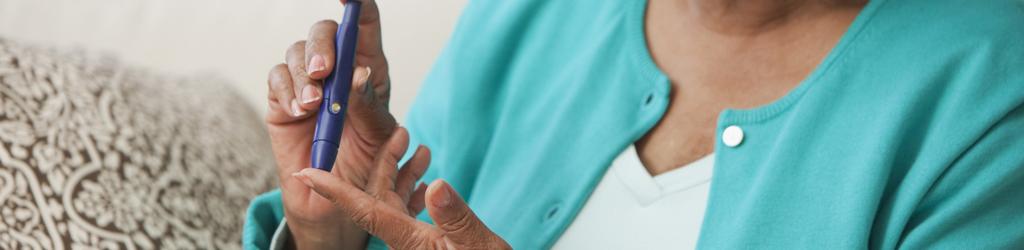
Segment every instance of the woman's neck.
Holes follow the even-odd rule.
[[[711,31],[726,35],[754,35],[776,29],[802,17],[815,16],[824,11],[830,11],[837,8],[848,8],[852,6],[861,6],[868,0],[733,0],[675,0],[674,7],[679,11],[690,17],[697,23]]]
[[[727,108],[752,108],[764,105],[780,98],[809,75],[835,45],[859,12],[864,2],[829,0],[812,1],[806,0],[648,0],[644,27],[650,56],[671,81],[670,103],[661,121],[636,144],[641,160],[653,176],[689,163],[713,152],[718,113]]]

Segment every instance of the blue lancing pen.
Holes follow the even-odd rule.
[[[358,0],[348,0],[345,4],[345,10],[335,37],[336,61],[333,71],[324,81],[323,91],[323,100],[319,109],[312,147],[311,160],[311,167],[330,172],[336,159],[341,139],[345,115],[352,82],[356,49],[359,16],[362,3]]]

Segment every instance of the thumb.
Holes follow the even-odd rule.
[[[438,228],[445,232],[445,237],[454,245],[469,249],[511,249],[502,239],[495,234],[482,222],[448,183],[439,179],[430,184],[425,192],[429,216],[433,219]]]
[[[390,112],[388,107],[389,93],[386,89],[381,93],[376,85],[381,85],[375,83],[374,78],[387,77],[385,76],[378,76],[384,72],[376,72],[368,66],[361,66],[354,69],[351,89],[348,101],[348,110],[346,116],[350,118],[344,121],[350,125],[359,133],[360,137],[368,140],[371,145],[379,145],[386,141],[398,125],[397,121]]]

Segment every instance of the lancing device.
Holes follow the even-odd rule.
[[[323,87],[323,99],[318,114],[311,154],[311,167],[330,172],[336,159],[341,139],[346,109],[352,82],[357,39],[359,14],[361,9],[361,2],[357,0],[348,0],[345,4],[344,13],[335,37],[336,62],[332,73],[325,79]]]

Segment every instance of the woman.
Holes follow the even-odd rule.
[[[720,249],[765,248],[979,248],[990,249],[1024,247],[1024,201],[1019,194],[1024,183],[1024,31],[1024,3],[1014,0],[968,1],[881,0],[873,1],[732,1],[728,0],[572,1],[474,1],[469,3],[449,44],[426,81],[403,130],[388,112],[388,66],[381,49],[379,16],[373,1],[365,3],[357,64],[353,94],[338,162],[331,174],[307,169],[314,114],[319,104],[319,83],[333,67],[331,40],[337,25],[330,21],[314,24],[309,38],[290,47],[286,63],[273,68],[269,77],[270,109],[267,120],[281,179],[281,192],[262,196],[254,202],[246,235],[247,246],[264,247],[276,227],[278,243],[303,249],[390,247],[401,249],[438,248],[711,248]],[[406,150],[413,154],[399,171],[395,168]],[[431,185],[414,188],[417,179]]]

